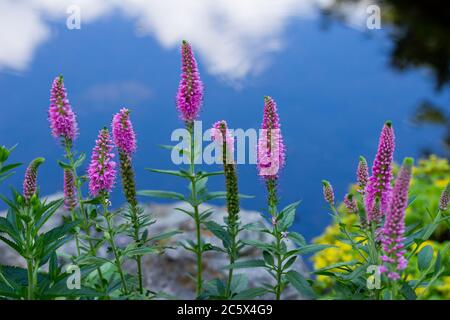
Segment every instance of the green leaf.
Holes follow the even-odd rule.
[[[250,289],[249,289],[242,291],[233,297],[232,300],[251,300],[255,298],[263,295],[269,292],[264,288],[252,288]]]
[[[273,266],[274,264],[274,259],[272,255],[267,251],[265,251],[267,250],[263,251],[263,255],[264,261],[265,261],[267,265]]]
[[[358,260],[350,260],[352,261],[344,262],[340,262],[315,270],[314,273],[320,273],[324,271],[332,270],[333,269],[345,267],[349,267],[357,264],[360,263]]]
[[[0,233],[5,233],[10,236],[13,240],[18,241],[20,240],[20,236],[17,232],[15,228],[13,226],[6,218],[2,217],[0,217]]]
[[[148,241],[159,241],[164,240],[173,236],[177,234],[181,234],[183,232],[179,231],[171,231],[163,233],[154,236],[148,239]]]
[[[273,248],[273,246],[272,245],[261,241],[255,240],[241,240],[241,242],[247,245],[253,246],[260,249],[265,250],[269,250],[270,252]]]
[[[408,284],[404,283],[403,284],[401,290],[402,295],[408,300],[416,300],[417,298],[417,296],[414,290]]]
[[[266,267],[266,265],[265,261],[261,260],[246,260],[248,261],[237,262],[224,267],[224,269],[241,269],[245,268],[262,267]]]
[[[225,248],[229,247],[231,243],[231,239],[229,235],[224,228],[215,222],[213,221],[209,221],[205,223],[204,222],[205,227],[210,231],[218,238],[223,242]]]
[[[13,163],[15,164],[11,164],[1,167],[0,170],[0,175],[3,174],[4,174],[21,165],[21,163]]]
[[[294,256],[292,257],[284,264],[283,269],[283,270],[287,270],[296,260],[298,256]]]
[[[223,175],[224,173],[224,171],[217,171],[215,172],[198,172],[198,176],[202,177],[200,178],[214,176],[219,175]]]
[[[247,275],[243,274],[237,274],[233,277],[232,282],[230,288],[231,292],[234,293],[238,293],[246,289],[248,285],[248,279]]]
[[[335,247],[334,245],[320,244],[313,244],[309,245],[306,245],[299,248],[299,253],[297,254],[303,255],[310,254],[314,254],[325,249]]]
[[[13,249],[19,254],[22,254],[22,250],[20,246],[16,243],[15,242],[8,239],[2,236],[0,236],[0,240],[2,241]]]
[[[142,190],[137,193],[140,196],[144,196],[157,198],[161,198],[177,200],[185,200],[185,198],[183,194],[175,192],[170,191],[156,190]]]
[[[287,230],[293,223],[295,219],[296,210],[298,206],[300,203],[300,201],[289,205],[283,209],[280,213],[278,217],[280,220],[280,229],[283,231]]]
[[[423,271],[427,270],[431,263],[433,256],[433,249],[429,244],[421,249],[418,255],[418,266],[419,270]]]
[[[61,161],[58,161],[58,165],[63,169],[66,169],[71,170],[72,168],[72,166],[71,165]]]
[[[288,238],[290,239],[296,244],[301,247],[303,247],[307,245],[307,243],[304,237],[300,234],[296,232],[289,232],[288,234]]]
[[[191,177],[187,172],[172,170],[162,170],[158,169],[146,168],[146,170],[153,172],[158,173],[175,176],[181,177],[186,179],[190,179]]]
[[[74,166],[76,168],[80,167],[84,161],[86,157],[86,154],[85,153],[81,153],[77,160],[75,161]]]
[[[315,294],[308,281],[299,273],[293,270],[287,272],[286,275],[287,280],[291,283],[298,292],[306,298],[314,298]]]
[[[148,254],[158,253],[160,251],[155,248],[142,246],[143,247],[139,247],[128,249],[127,248],[124,252],[124,255],[128,257],[142,256]]]

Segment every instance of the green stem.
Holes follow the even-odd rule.
[[[137,209],[135,205],[131,205],[131,209],[133,217],[134,237],[134,242],[135,240],[136,245],[140,245],[139,229],[139,225]],[[139,254],[136,258],[138,274],[138,279],[139,291],[142,295],[144,291],[143,288],[143,281],[142,262],[142,258]]]
[[[197,276],[196,295],[199,296],[202,290],[202,255],[203,251],[201,235],[201,223],[199,211],[199,207],[197,203],[196,179],[195,164],[195,141],[193,123],[188,123],[187,127],[190,134],[190,164],[191,186],[191,195],[193,203],[195,225],[196,227],[196,236],[197,246],[196,250],[197,270]]]
[[[276,256],[277,260],[276,273],[276,279],[277,283],[276,288],[276,300],[280,300],[282,289],[281,284],[282,286],[282,272],[283,274],[282,267],[282,258],[280,253],[279,253],[281,249],[281,239],[280,234],[279,234],[277,225],[275,225],[274,230],[275,235],[276,239],[276,249],[277,251]]]
[[[27,259],[27,264],[28,284],[28,300],[34,300],[34,295],[35,289],[34,282],[35,284],[34,273],[34,266],[33,259]]]
[[[128,290],[126,281],[122,267],[119,254],[116,246],[114,240],[114,231],[112,221],[111,222],[112,215],[108,210],[107,203],[106,205],[107,200],[105,197],[103,200],[103,209],[105,218],[107,222],[108,240],[109,242],[114,255],[116,267],[117,267],[122,282],[122,286],[124,294],[126,295],[128,294]]]
[[[26,223],[26,241],[25,246],[26,244],[26,254],[27,270],[28,288],[27,293],[28,300],[35,300],[35,292],[37,285],[37,280],[36,278],[37,272],[33,255],[32,253],[33,241],[32,227],[34,223],[32,219]]]
[[[80,181],[74,164],[75,164],[72,153],[70,143],[67,141],[65,141],[66,155],[69,161],[72,172],[74,179],[75,187],[77,191],[77,198],[81,213],[84,220],[84,226],[85,224],[84,230],[88,238],[88,242],[90,253],[94,258],[97,255],[95,247],[90,238],[91,237],[90,228],[89,218],[84,206],[82,194]],[[100,267],[98,267],[97,270],[100,281],[101,288],[106,289],[104,283],[105,281]],[[75,236],[77,242],[79,241],[77,233]],[[79,248],[77,248],[77,249],[79,253]]]
[[[275,244],[276,248],[276,253],[275,253],[277,264],[275,268],[276,274],[276,283],[275,292],[276,300],[280,300],[282,291],[282,273],[283,275],[282,266],[282,257],[280,253],[281,249],[281,235],[278,229],[278,215],[276,207],[278,200],[276,189],[276,181],[272,179],[267,181],[268,197],[269,208],[271,216],[275,218],[275,223],[273,227],[273,235],[276,240]]]
[[[230,253],[229,259],[230,263],[230,265],[234,264],[237,258],[236,237],[237,237],[236,222],[234,221],[230,223],[230,228],[229,232],[231,236]],[[234,268],[230,268],[228,273],[228,277],[226,289],[226,295],[229,299],[230,298],[232,293],[231,288],[233,277]]]

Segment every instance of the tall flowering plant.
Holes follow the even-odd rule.
[[[137,193],[140,195],[154,197],[173,199],[186,202],[189,204],[192,210],[187,210],[179,208],[178,211],[187,214],[193,219],[195,226],[195,241],[189,241],[182,244],[185,249],[194,253],[196,257],[196,296],[200,296],[203,292],[203,254],[207,251],[212,250],[213,246],[202,239],[202,230],[209,217],[212,213],[210,209],[200,210],[200,205],[209,200],[227,197],[225,192],[208,192],[206,188],[208,177],[223,174],[223,172],[210,172],[196,171],[195,164],[199,155],[198,152],[200,142],[194,135],[195,120],[198,119],[203,99],[203,85],[200,77],[196,60],[191,46],[187,41],[183,41],[181,47],[181,61],[182,69],[180,82],[176,97],[176,106],[179,112],[180,119],[184,122],[188,138],[188,143],[181,148],[169,146],[172,151],[183,155],[185,161],[188,165],[187,170],[178,170],[180,171],[169,170],[149,169],[153,172],[170,175],[177,176],[187,180],[189,185],[190,194],[186,196],[178,192],[155,190],[144,190]]]
[[[372,299],[417,299],[416,290],[420,287],[428,288],[431,284],[427,281],[434,282],[444,271],[440,257],[444,253],[437,252],[438,258],[434,259],[432,246],[423,246],[440,223],[444,220],[440,209],[433,217],[432,223],[424,228],[409,227],[405,225],[405,212],[410,200],[409,189],[413,164],[413,158],[405,158],[395,178],[393,172],[393,161],[395,142],[394,128],[389,120],[382,129],[377,150],[370,175],[365,157],[360,157],[356,173],[356,193],[345,194],[342,210],[336,206],[333,186],[327,181],[323,180],[323,189],[324,199],[328,204],[339,227],[343,241],[352,247],[357,259],[323,267],[314,271],[318,275],[324,275],[332,278],[341,285],[335,288],[335,294],[341,298]],[[418,268],[421,273],[420,279],[412,279],[412,275],[407,273],[408,261],[418,252]],[[358,224],[350,226],[344,220],[345,215],[358,215]]]
[[[137,148],[137,144],[136,135],[130,117],[130,110],[126,108],[122,108],[118,113],[114,115],[112,123],[112,130],[113,140],[119,154],[120,172],[123,192],[128,204],[128,211],[123,216],[130,226],[128,234],[133,240],[133,243],[128,246],[128,251],[133,250],[135,251],[134,259],[136,260],[137,268],[138,291],[142,296],[144,293],[144,280],[142,264],[142,255],[146,253],[152,253],[155,249],[148,245],[148,233],[146,228],[154,222],[149,215],[145,214],[143,210],[138,204],[134,169],[132,163],[132,158]]]
[[[48,112],[48,118],[52,135],[55,138],[59,140],[64,149],[64,155],[65,161],[58,161],[59,166],[63,169],[64,208],[70,212],[72,222],[78,222],[74,233],[77,255],[74,260],[79,260],[88,256],[95,257],[100,244],[91,236],[94,225],[93,221],[89,218],[90,210],[88,200],[83,197],[82,187],[87,178],[79,175],[78,170],[83,164],[86,157],[84,153],[77,153],[74,149],[74,143],[79,133],[76,115],[69,101],[66,87],[65,86],[63,76],[58,76],[53,81],[50,92],[50,104]],[[97,289],[101,288],[104,292],[104,284],[105,280],[99,267],[97,271],[98,278],[95,285]]]
[[[245,244],[250,245],[262,250],[262,259],[239,261],[233,264],[234,268],[244,268],[263,267],[273,278],[275,283],[264,283],[262,287],[253,291],[255,296],[269,293],[274,295],[275,299],[279,300],[285,289],[291,284],[303,297],[311,298],[315,296],[311,286],[311,281],[306,278],[304,274],[300,273],[292,268],[294,264],[301,255],[321,250],[328,246],[318,245],[308,245],[301,234],[289,230],[295,220],[296,210],[300,202],[296,202],[287,206],[279,212],[278,207],[279,202],[278,191],[278,181],[280,172],[285,164],[286,152],[281,131],[281,127],[276,103],[271,97],[265,96],[264,101],[263,121],[258,142],[257,156],[257,167],[259,176],[265,184],[267,191],[267,215],[262,216],[268,220],[269,227],[262,225],[249,225],[244,228],[270,235],[274,239],[270,244],[259,241],[243,240]],[[289,246],[288,240],[292,241],[293,245]]]
[[[215,144],[216,155],[223,166],[226,190],[225,190],[227,215],[224,219],[225,225],[221,225],[213,221],[206,221],[204,226],[222,241],[223,248],[214,247],[216,251],[227,253],[230,264],[225,268],[228,268],[228,276],[226,280],[216,279],[208,283],[208,287],[203,297],[211,299],[232,299],[237,296],[240,297],[250,297],[254,293],[241,284],[247,282],[245,275],[241,274],[238,275],[234,273],[234,264],[239,259],[240,251],[244,248],[244,244],[239,238],[239,234],[243,229],[240,222],[240,198],[249,198],[249,196],[239,194],[238,187],[238,180],[236,164],[234,160],[234,137],[228,127],[226,121],[222,120],[216,122],[211,129],[211,137]]]

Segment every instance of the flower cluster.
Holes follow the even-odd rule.
[[[266,95],[265,99],[263,119],[261,128],[260,137],[258,143],[257,162],[259,173],[259,175],[267,179],[277,179],[279,172],[283,167],[285,163],[285,158],[286,150],[283,141],[276,102],[270,97]]]
[[[391,188],[393,155],[395,147],[395,139],[393,127],[391,122],[387,121],[383,127],[379,141],[378,149],[372,167],[372,172],[365,190],[365,204],[368,223],[374,222],[378,223],[387,210],[389,205],[392,187]]]
[[[63,81],[63,77],[61,76],[55,78],[52,85],[50,97],[50,104],[48,117],[52,131],[52,135],[56,138],[61,138],[71,143],[75,140],[78,132],[77,123],[75,114],[72,110],[71,106],[67,97],[67,93]]]
[[[364,191],[369,180],[369,176],[368,165],[366,159],[362,156],[360,156],[358,164],[357,171],[356,175],[358,184],[359,190],[360,193],[364,193]]]
[[[343,202],[346,208],[349,213],[357,213],[358,211],[358,205],[356,200],[352,194],[346,194]]]
[[[442,193],[441,198],[440,196],[439,209],[442,211],[446,211],[448,208],[450,200],[450,183],[448,183],[446,187]]]
[[[399,271],[404,270],[407,266],[407,261],[405,257],[404,241],[405,223],[405,213],[408,203],[408,197],[409,185],[412,173],[413,159],[409,158],[406,158],[398,174],[392,194],[392,198],[387,213],[381,236],[381,241],[384,254],[381,259],[384,263],[380,271],[387,274],[390,279],[395,280],[400,279]]]
[[[329,203],[332,206],[334,206],[335,201],[335,197],[333,188],[331,184],[327,180],[323,180],[322,182],[323,188],[323,194],[325,201]]]
[[[112,133],[115,144],[119,151],[129,155],[133,154],[136,150],[137,146],[136,141],[136,136],[131,122],[129,118],[130,110],[126,108],[122,108],[119,113],[115,114],[113,118],[112,125]]]
[[[109,193],[112,189],[115,182],[116,174],[116,164],[112,159],[114,158],[114,154],[112,153],[113,147],[112,141],[109,132],[107,128],[103,128],[99,132],[95,147],[93,149],[91,160],[88,170],[89,182],[89,188],[90,194],[94,197],[104,193]]]
[[[181,49],[182,61],[182,71],[181,78],[176,98],[176,103],[182,120],[188,123],[192,123],[198,116],[201,106],[203,98],[203,86],[198,70],[197,63],[190,44],[183,40]]]
[[[32,161],[27,168],[25,174],[25,176],[23,184],[23,195],[26,200],[30,200],[32,196],[36,193],[37,189],[37,172],[40,165],[44,162],[44,158],[37,158]]]
[[[76,192],[74,184],[74,177],[73,172],[69,169],[64,169],[64,202],[65,208],[70,211],[74,209],[77,205]]]

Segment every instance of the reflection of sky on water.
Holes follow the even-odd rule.
[[[389,45],[383,31],[375,31],[369,40],[359,31],[343,26],[335,26],[323,32],[310,7],[312,1],[278,1],[281,5],[274,7],[263,4],[259,6],[237,6],[235,1],[217,1],[219,9],[200,1],[204,6],[190,7],[183,1],[149,1],[149,6],[141,7],[144,1],[128,0],[105,6],[105,2],[91,0],[81,30],[67,31],[61,11],[45,9],[44,4],[55,1],[23,1],[28,5],[16,6],[16,15],[12,18],[12,1],[0,1],[0,108],[1,112],[0,143],[7,145],[20,144],[12,159],[27,162],[38,155],[48,159],[41,172],[40,182],[43,195],[56,192],[61,181],[61,173],[55,161],[63,152],[50,137],[46,116],[50,84],[55,75],[64,73],[71,103],[78,114],[80,130],[77,149],[89,152],[99,127],[110,124],[112,113],[126,105],[134,110],[132,115],[139,138],[139,149],[135,161],[139,188],[184,190],[177,179],[148,173],[144,167],[169,168],[170,155],[167,150],[159,149],[157,144],[169,144],[172,130],[181,125],[173,102],[179,79],[179,55],[177,46],[182,37],[191,40],[196,51],[206,89],[204,108],[201,116],[205,129],[218,119],[226,119],[232,128],[259,128],[264,95],[270,95],[277,100],[288,150],[287,167],[283,170],[280,186],[283,205],[302,198],[297,223],[298,229],[309,237],[318,234],[329,221],[321,196],[321,179],[326,178],[334,183],[338,198],[343,196],[346,186],[352,181],[359,153],[372,159],[383,120],[394,120],[397,134],[397,162],[407,155],[418,156],[421,146],[438,146],[439,131],[411,127],[408,120],[417,103],[424,98],[430,97],[438,101],[448,101],[448,92],[437,96],[427,75],[417,72],[398,74],[387,67]],[[264,186],[257,178],[254,166],[240,165],[240,191],[256,195],[255,199],[241,202],[244,208],[262,209],[264,201]],[[211,190],[223,189],[221,178],[211,178]],[[8,181],[19,188],[23,170]],[[113,199],[116,204],[123,200],[117,191]],[[12,41],[23,48],[14,52]],[[178,2],[177,10],[165,7]],[[5,20],[10,24],[5,36]],[[120,3],[129,3],[126,10]],[[136,23],[140,28],[136,37]]]

